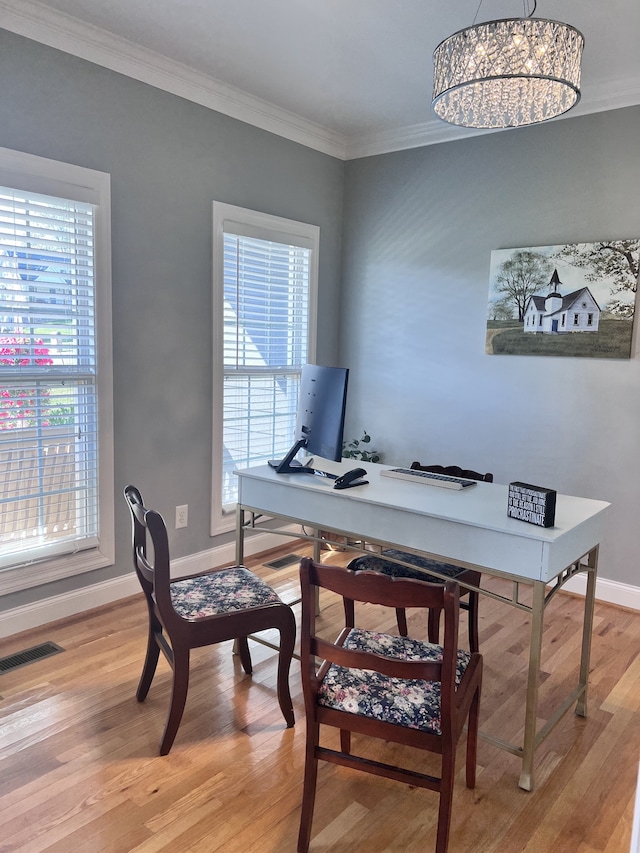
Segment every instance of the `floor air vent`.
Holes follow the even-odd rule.
[[[299,563],[301,556],[294,554],[289,554],[282,557],[263,564],[266,567],[276,570],[282,569],[295,563]]]
[[[37,646],[21,651],[0,659],[0,674],[7,672],[58,653],[65,650],[53,642],[46,642]]]

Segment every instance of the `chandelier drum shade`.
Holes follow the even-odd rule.
[[[529,17],[488,21],[460,30],[441,42],[434,51],[434,81],[432,107],[437,116],[450,124],[473,128],[493,129],[523,126],[545,121],[565,113],[578,103],[580,96],[581,59],[584,43],[583,35],[573,27],[557,21]]]

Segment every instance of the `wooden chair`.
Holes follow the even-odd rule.
[[[420,570],[435,570],[457,581],[461,581],[479,587],[481,578],[480,572],[395,549],[386,549],[379,555],[369,554],[356,558],[349,563],[349,568],[358,571],[378,571],[390,576],[410,578],[435,583],[442,583],[441,579],[434,575],[429,575]],[[468,596],[468,601],[461,601],[460,606],[468,612],[469,648],[473,651],[479,651],[478,616],[479,594],[475,591],[460,587],[460,596]],[[426,466],[414,461],[411,465],[411,469],[425,471],[493,483],[493,474],[489,473],[483,474],[456,466]],[[430,608],[428,616],[428,640],[434,644],[439,642],[440,610]],[[408,633],[406,615],[404,609],[399,609],[396,614],[399,633],[405,637]],[[385,558],[385,557],[409,563],[417,567],[416,571]],[[350,606],[346,601],[346,608]]]
[[[301,653],[302,679],[306,716],[306,750],[302,808],[297,853],[305,853],[309,848],[319,759],[439,792],[436,853],[446,853],[451,817],[456,748],[466,720],[468,724],[466,759],[466,785],[475,787],[478,722],[482,674],[482,655],[458,649],[459,587],[454,581],[434,585],[409,579],[392,578],[376,572],[355,572],[347,568],[319,564],[303,557],[300,570],[302,599]],[[436,607],[444,611],[444,646],[347,626],[333,643],[316,634],[316,592],[323,588],[351,600],[393,607]],[[351,752],[351,732],[441,754],[441,773],[438,778]],[[321,724],[340,729],[340,750],[319,746]],[[316,657],[323,661],[316,669]]]
[[[247,569],[239,566],[206,572],[171,581],[167,530],[160,513],[145,508],[141,494],[136,487],[129,485],[123,490],[131,513],[134,567],[146,599],[149,621],[146,657],[136,695],[140,703],[147,697],[161,650],[174,670],[171,703],[159,751],[162,756],[170,751],[182,718],[188,690],[190,650],[232,639],[237,640],[239,654],[244,671],[251,675],[252,665],[247,638],[249,634],[275,627],[281,632],[277,682],[278,701],[288,727],[294,726],[293,707],[288,683],[289,671],[294,648],[296,627],[293,613],[268,584]],[[152,561],[147,552],[147,531],[154,551]]]

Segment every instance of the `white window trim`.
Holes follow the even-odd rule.
[[[233,222],[250,228],[264,230],[266,239],[269,235],[275,240],[285,240],[293,235],[312,241],[310,272],[309,303],[308,321],[309,325],[307,361],[314,362],[316,355],[319,233],[320,227],[220,202],[213,201],[213,255],[212,259],[213,303],[213,377],[212,400],[213,405],[212,428],[212,496],[210,532],[212,536],[231,531],[235,528],[235,513],[223,512],[221,497],[223,441],[223,413],[221,404],[223,397],[223,314],[224,270],[223,243],[225,223]]]
[[[95,218],[96,330],[98,361],[97,377],[99,454],[98,465],[98,517],[99,543],[97,548],[21,565],[0,571],[0,596],[111,565],[115,559],[114,506],[113,403],[112,338],[110,174],[0,147],[0,184],[43,194],[83,201],[96,205]]]

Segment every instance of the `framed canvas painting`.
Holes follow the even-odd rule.
[[[599,358],[628,359],[631,355],[637,286],[640,269],[640,239],[623,240],[498,250],[491,251],[491,260],[486,345],[486,353],[505,355],[542,355]]]

